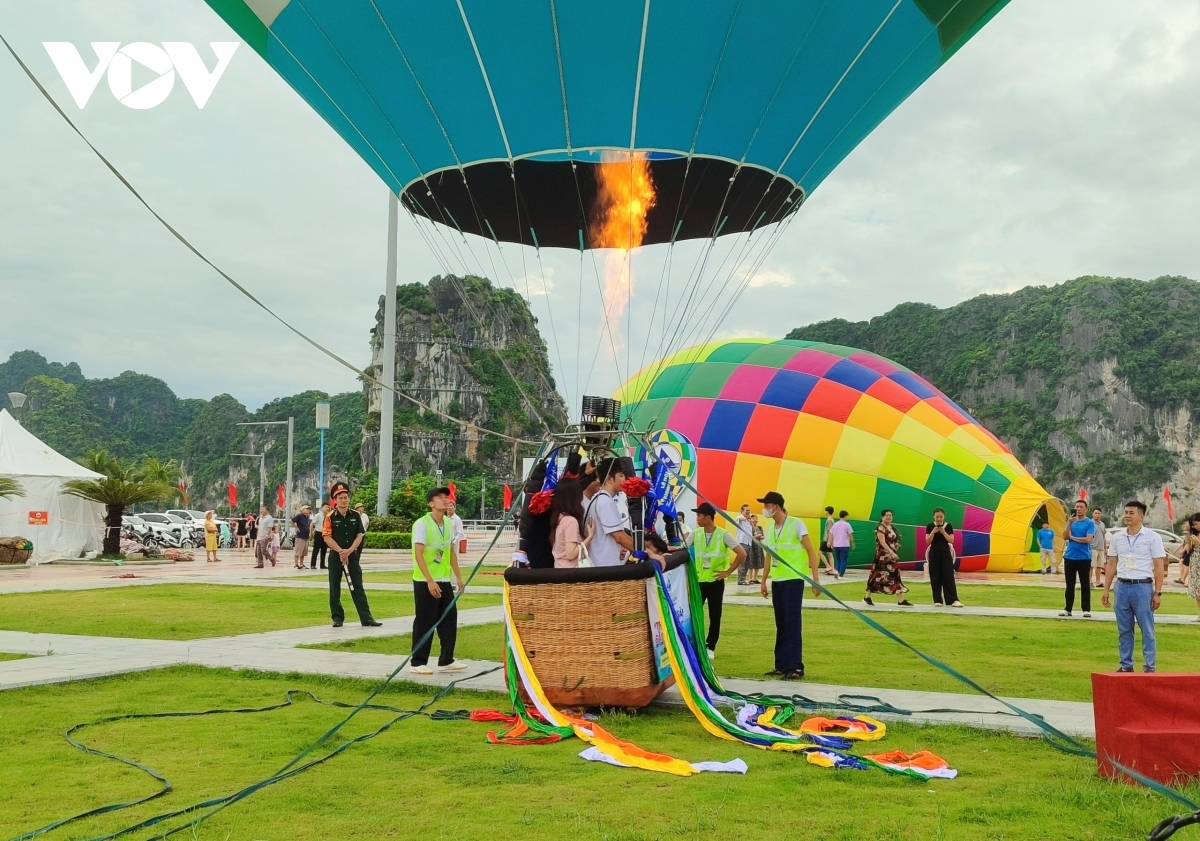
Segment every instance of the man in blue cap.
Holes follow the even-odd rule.
[[[329,593],[331,614],[333,627],[342,627],[345,617],[340,596],[343,571],[349,583],[353,602],[363,626],[376,627],[383,625],[372,617],[363,586],[360,562],[361,546],[365,531],[362,521],[357,512],[349,508],[349,488],[345,483],[337,482],[332,486],[331,495],[335,508],[326,516],[323,526],[323,538],[332,555],[329,565]]]

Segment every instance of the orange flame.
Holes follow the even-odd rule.
[[[597,172],[598,192],[595,218],[599,221],[589,229],[590,247],[619,249],[605,258],[604,302],[606,315],[610,321],[618,321],[628,303],[633,291],[633,277],[629,259],[631,250],[642,245],[647,229],[647,215],[657,199],[647,157],[644,153],[604,152]]]

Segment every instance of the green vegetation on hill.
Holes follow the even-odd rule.
[[[793,329],[786,338],[828,342],[861,348],[896,361],[926,377],[1013,447],[1018,456],[1039,466],[1039,477],[1052,491],[1069,492],[1082,484],[1099,491],[1102,503],[1114,501],[1122,493],[1163,483],[1175,467],[1174,458],[1148,427],[1114,416],[1096,371],[1103,361],[1115,361],[1114,375],[1124,381],[1136,402],[1149,411],[1189,406],[1193,417],[1200,417],[1200,284],[1184,277],[1164,277],[1151,281],[1087,276],[1049,287],[1028,287],[1012,293],[980,296],[944,310],[926,303],[905,303],[869,321],[830,320]],[[1134,453],[1087,446],[1083,432],[1088,427],[1107,426],[1129,440],[1142,439]],[[1071,444],[1084,458],[1070,457]]]
[[[227,393],[208,400],[179,398],[161,379],[129,371],[110,379],[85,379],[78,364],[53,363],[34,351],[20,351],[0,365],[0,388],[29,395],[20,419],[28,430],[69,458],[81,458],[89,451],[102,449],[123,460],[174,459],[182,464],[192,506],[216,507],[225,504],[231,468],[237,470],[239,507],[252,506],[258,495],[258,471],[254,460],[231,457],[236,452],[267,452],[267,493],[286,478],[286,427],[238,427],[239,422],[296,418],[294,471],[297,475],[317,469],[319,437],[312,420],[317,399],[331,400],[331,427],[326,436],[326,471],[361,472],[359,449],[366,415],[363,394],[356,392],[330,396],[314,390],[272,401],[253,413]]]

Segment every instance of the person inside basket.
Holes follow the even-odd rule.
[[[460,591],[464,589],[464,581],[459,567],[452,520],[449,515],[450,491],[449,487],[437,487],[426,493],[430,512],[414,523],[412,533],[413,557],[413,577],[415,612],[412,628],[413,646],[409,670],[412,674],[431,675],[433,670],[427,665],[432,645],[432,630],[436,626],[440,647],[438,670],[442,672],[460,671],[468,667],[454,659],[457,629],[457,612],[451,580],[452,574]]]
[[[629,532],[630,523],[628,517],[619,508],[616,497],[626,477],[621,466],[620,459],[614,457],[601,460],[597,466],[596,474],[600,484],[599,490],[595,493],[586,509],[585,522],[592,536],[588,551],[594,566],[616,566],[623,563],[626,555],[634,551],[633,537]]]

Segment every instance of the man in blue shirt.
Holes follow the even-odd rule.
[[[1091,547],[1096,529],[1095,522],[1087,515],[1087,503],[1080,499],[1074,506],[1074,513],[1064,533],[1065,547],[1063,558],[1066,581],[1065,608],[1059,615],[1065,617],[1071,617],[1074,604],[1076,577],[1081,589],[1081,601],[1084,618],[1090,618],[1090,589]]]
[[[1040,550],[1041,572],[1045,574],[1050,573],[1052,564],[1057,574],[1058,561],[1054,551],[1055,532],[1049,526],[1048,522],[1043,522],[1041,528],[1037,533],[1037,539]]]

